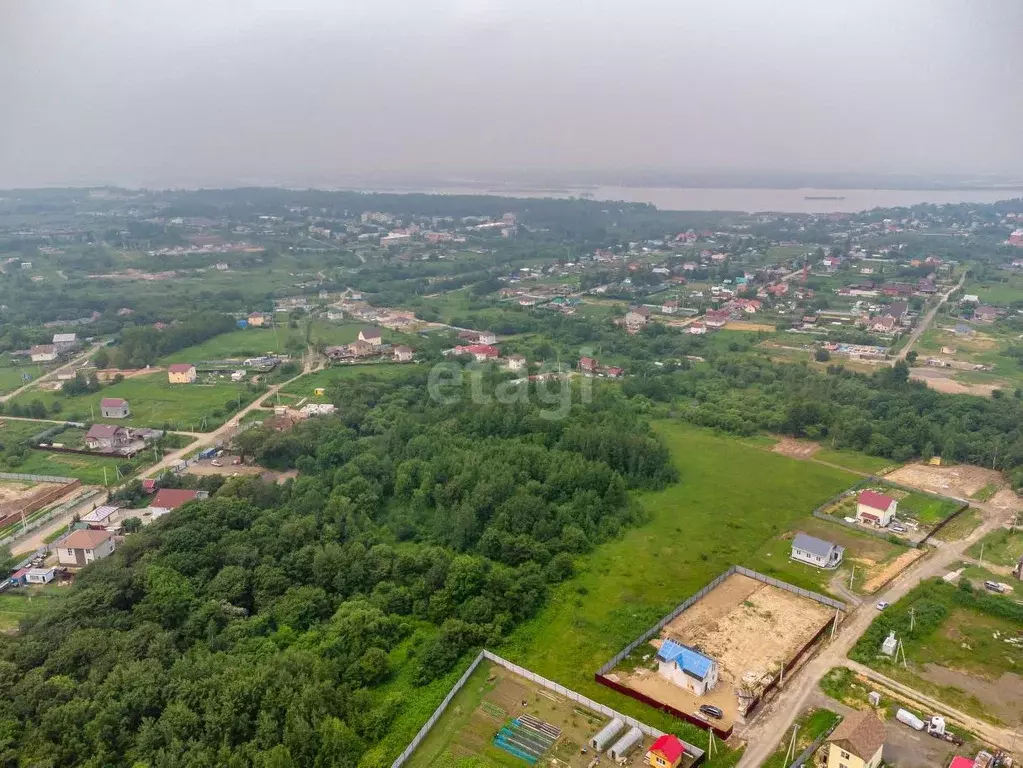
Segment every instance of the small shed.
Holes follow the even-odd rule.
[[[894,656],[896,651],[898,642],[894,631],[891,631],[882,643],[881,649],[881,653],[889,657]]]
[[[641,730],[636,727],[632,727],[610,748],[609,755],[612,760],[619,761],[623,760],[634,748],[642,742],[643,734]]]
[[[624,727],[624,723],[621,719],[616,717],[601,729],[590,741],[592,748],[598,752],[602,752],[613,743],[617,736]]]
[[[56,567],[51,567],[47,568],[35,568],[29,569],[25,575],[25,581],[29,584],[47,584],[54,580],[57,571]]]

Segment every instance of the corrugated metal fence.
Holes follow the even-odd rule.
[[[639,729],[648,736],[655,738],[663,734],[663,732],[629,716],[621,713],[511,662],[487,650],[483,650],[477,656],[442,701],[439,706],[405,749],[392,764],[391,768],[400,768],[408,759],[443,714],[453,698],[484,659],[508,669],[511,672],[582,705],[609,718],[618,718],[629,725]],[[705,750],[683,741],[686,752],[694,756],[694,764],[701,763]]]
[[[0,480],[27,481],[33,482],[56,483],[64,484],[68,483],[75,482],[76,478],[67,477],[30,474],[20,473],[0,473]]]

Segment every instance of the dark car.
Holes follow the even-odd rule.
[[[715,706],[706,704],[699,707],[699,711],[700,713],[716,719],[721,719],[723,716],[723,711]]]

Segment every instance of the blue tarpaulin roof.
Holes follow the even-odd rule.
[[[665,639],[658,652],[657,659],[677,663],[682,670],[700,679],[706,678],[709,674],[714,663],[711,659],[688,647],[670,639]]]

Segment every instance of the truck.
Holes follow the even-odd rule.
[[[201,450],[198,454],[198,459],[204,459],[211,458],[216,455],[217,448],[212,447]]]
[[[925,723],[913,714],[905,709],[900,708],[896,714],[896,719],[917,731],[921,731],[925,728]]]

